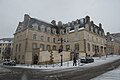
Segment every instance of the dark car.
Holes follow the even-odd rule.
[[[81,59],[81,63],[90,63],[94,62],[94,59],[91,57],[87,57],[83,59]]]
[[[3,65],[8,65],[15,66],[16,65],[16,61],[15,60],[5,59],[3,63]]]

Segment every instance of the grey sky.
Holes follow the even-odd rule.
[[[26,13],[31,15],[29,16],[35,17],[35,18],[49,22],[54,19],[57,21],[61,21],[64,23],[69,22],[73,20],[79,19],[84,17],[87,15],[89,15],[94,22],[95,23],[98,25],[100,23],[102,23],[103,27],[105,30],[105,32],[109,31],[113,33],[120,32],[120,0],[0,0],[0,38],[7,37],[13,37],[13,32],[14,34],[16,27],[17,29],[18,22],[23,21],[23,15]]]

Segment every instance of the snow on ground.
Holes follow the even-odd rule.
[[[48,65],[29,65],[25,64],[23,65],[19,64],[15,66],[12,67],[16,67],[27,68],[33,69],[37,69],[50,70],[55,70],[68,68],[81,67],[81,68],[88,67],[98,66],[103,64],[107,63],[120,59],[120,55],[112,55],[114,56],[111,55],[106,58],[105,56],[100,57],[102,58],[98,57],[92,57],[94,58],[94,62],[92,63],[85,64],[81,63],[77,63],[77,66],[73,66],[73,61],[71,61],[63,62],[63,66],[59,66],[62,64],[60,63],[59,63]],[[76,61],[79,62],[81,61]]]
[[[110,71],[109,71],[95,78],[91,79],[92,80],[120,80],[120,67],[114,70]]]

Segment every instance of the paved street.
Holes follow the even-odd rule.
[[[99,75],[104,73],[112,68],[115,69],[111,66],[114,66],[120,64],[120,63],[119,59],[118,61],[106,64],[93,67],[77,67],[58,70],[51,70],[35,69],[22,68],[14,67],[8,67],[0,65],[1,66],[0,69],[1,73],[0,71],[0,80],[81,80],[79,79],[84,80],[88,80],[95,77],[95,76],[99,76]]]
[[[88,80],[100,75],[110,70],[115,69],[115,67],[119,66],[120,64],[120,57],[118,56],[110,56],[107,58],[104,57],[100,58],[93,58],[95,59],[94,63],[91,63],[80,66],[81,65],[77,66],[72,66],[72,61],[68,63],[70,63],[69,67],[67,67],[66,63],[68,62],[64,62],[64,65],[61,67],[56,67],[58,66],[53,67],[47,66],[49,67],[39,67],[39,65],[28,66],[22,65],[19,64],[19,65],[13,67],[9,66],[7,66],[0,64],[0,80],[81,80],[79,79],[84,80]]]

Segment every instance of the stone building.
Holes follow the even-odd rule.
[[[2,60],[4,58],[11,58],[13,47],[13,38],[4,38],[0,39],[0,60]]]
[[[107,50],[107,54],[120,54],[120,33],[116,33],[110,34],[110,32],[107,32],[106,38],[107,44],[106,46],[107,48],[106,52]]]
[[[78,19],[75,21],[69,22],[65,24],[63,24],[60,20],[57,24],[55,20],[51,21],[51,23],[48,23],[44,21],[33,18],[32,19],[29,15],[25,14],[24,16],[24,20],[23,22],[19,22],[18,26],[14,35],[14,40],[13,57],[15,57],[16,58],[18,63],[26,63],[33,64],[34,62],[37,63],[45,62],[49,61],[60,62],[61,58],[63,58],[63,61],[70,60],[74,59],[72,58],[74,57],[78,58],[77,59],[83,56],[98,56],[105,55],[105,51],[106,49],[105,45],[106,41],[104,31],[102,27],[102,25],[100,22],[99,26],[95,25],[93,21],[90,21],[90,17],[88,16],[87,16],[84,18]]]

